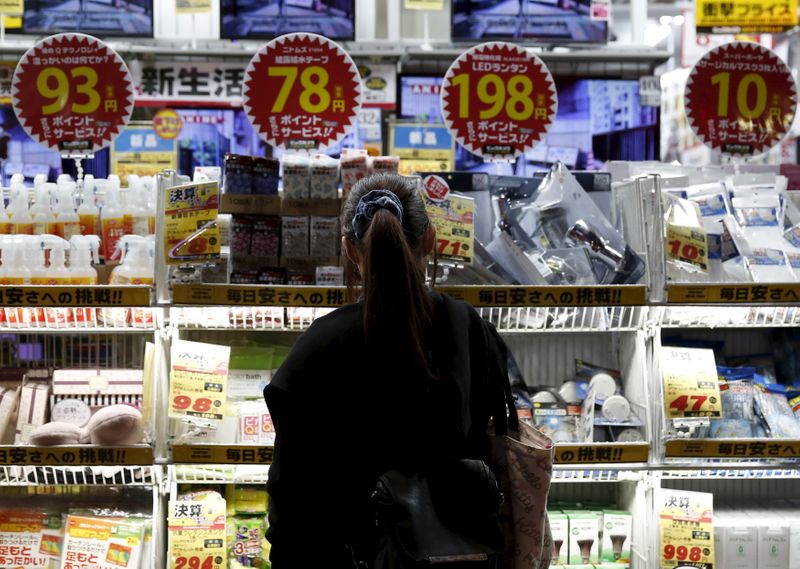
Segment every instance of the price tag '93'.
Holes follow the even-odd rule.
[[[58,34],[41,40],[25,53],[16,68],[12,84],[13,107],[20,122],[31,137],[47,147],[68,154],[82,155],[91,154],[110,144],[129,121],[133,106],[134,92],[130,73],[120,56],[100,40],[83,34]]]

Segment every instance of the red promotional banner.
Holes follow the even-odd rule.
[[[781,141],[790,129],[796,113],[797,93],[795,82],[787,65],[770,50],[758,44],[747,42],[731,42],[713,49],[698,61],[688,77],[685,92],[685,111],[691,128],[701,141],[709,147],[731,155],[757,155],[765,152]]]
[[[91,154],[109,145],[129,121],[134,101],[133,83],[127,67],[121,57],[103,42],[91,36],[74,33],[52,35],[41,40],[25,53],[15,69],[12,85],[13,108],[21,124],[29,135],[43,145],[66,154]]]
[[[544,63],[532,53],[517,45],[503,42],[489,42],[474,47],[460,55],[446,73],[441,90],[442,111],[446,125],[459,142],[471,152],[493,161],[506,161],[514,159],[541,142],[552,124],[557,112],[557,95],[553,78]]]
[[[335,43],[319,35],[304,33],[296,33],[282,36],[271,41],[252,57],[245,73],[243,103],[250,122],[263,139],[275,148],[295,150],[314,150],[340,142],[352,127],[360,106],[361,82],[357,68],[350,56]]]

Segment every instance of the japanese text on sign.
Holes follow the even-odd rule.
[[[662,347],[660,351],[661,357],[661,367],[664,391],[664,401],[667,419],[672,419],[698,417],[722,418],[722,407],[714,352],[710,349],[702,349]]]
[[[87,446],[73,447],[26,447],[22,446],[12,447],[1,446],[0,451],[0,465],[84,466],[103,465],[151,465],[153,461],[152,448],[148,447],[133,448],[129,447],[109,447],[99,448]]]
[[[551,126],[556,113],[557,97],[553,79],[543,62],[520,46],[508,43],[492,42],[473,47],[458,58],[446,73],[441,92],[442,113],[446,124],[458,141],[470,151],[491,160],[512,160],[540,142]]]
[[[97,307],[112,306],[150,306],[150,289],[146,287],[120,287],[98,286],[90,287],[52,286],[27,286],[23,287],[5,286],[0,286],[0,306],[11,307],[32,306],[93,306]]]
[[[213,496],[201,501],[183,500],[170,501],[168,507],[169,569],[221,569],[225,566],[226,548],[226,501],[220,498],[215,499]]]
[[[751,284],[744,285],[670,285],[668,292],[668,302],[673,303],[745,303],[749,304],[770,303],[792,303],[800,301],[800,285],[794,284],[777,284],[773,285]]]
[[[713,49],[697,62],[687,80],[685,94],[685,108],[688,121],[697,137],[710,147],[731,155],[749,155],[762,153],[778,143],[787,133],[794,119],[797,103],[796,85],[789,69],[773,52],[758,44],[746,42],[732,42]]]
[[[499,286],[495,287],[466,286],[462,287],[437,287],[437,291],[445,293],[476,306],[615,306],[644,305],[646,301],[646,288],[642,286],[589,286],[585,287],[553,286],[528,287],[520,286],[507,287]]]
[[[313,34],[298,33],[284,35],[270,42],[254,56],[247,68],[244,81],[244,106],[251,123],[263,139],[271,145],[282,149],[313,150],[333,144],[341,140],[352,127],[360,105],[361,79],[353,60],[336,44],[324,37]]]
[[[608,463],[625,463],[648,462],[649,444],[634,444],[612,445],[608,444],[592,445],[564,445],[558,444],[555,451],[555,463],[560,464],[585,464]]]
[[[129,120],[133,106],[133,86],[130,74],[123,60],[105,44],[93,37],[81,34],[58,34],[41,40],[25,53],[17,66],[12,85],[13,105],[20,122],[31,137],[47,147],[69,154],[82,155],[94,153],[110,143]]]
[[[212,445],[175,445],[172,455],[174,463],[204,464],[271,464],[273,456],[273,448],[269,446],[248,446],[240,445],[234,446]]]
[[[217,221],[219,202],[218,181],[186,184],[170,188],[164,194],[164,256],[166,263],[171,265],[210,260],[219,256],[221,248],[220,230]]]
[[[695,7],[696,33],[727,34],[780,33],[788,30],[796,26],[798,22],[798,0],[697,0]]]
[[[426,210],[431,221],[436,229],[437,255],[441,258],[468,263],[472,263],[474,244],[474,199],[450,194],[447,182],[439,176],[427,176],[423,182],[423,190]],[[438,197],[434,191],[427,191],[434,186],[441,187],[445,190]]]
[[[177,340],[172,347],[170,379],[169,416],[176,418],[187,418],[202,422],[223,420],[225,412],[225,404],[227,389],[228,362],[230,354],[230,347],[182,340]]]
[[[763,441],[757,440],[744,441],[740,440],[673,440],[667,441],[666,446],[665,457],[698,457],[721,458],[800,458],[800,441],[786,440],[775,441],[767,440]]]
[[[227,286],[199,285],[174,285],[173,290],[173,302],[180,304],[267,306],[300,306],[323,307],[336,307],[344,305],[346,300],[346,289],[342,287],[271,287],[235,285]]]
[[[707,235],[704,231],[682,226],[672,224],[668,224],[666,239],[666,254],[669,259],[691,264],[703,271],[708,271],[708,256]]]
[[[660,569],[670,569],[687,565],[701,569],[714,569],[713,494],[661,489],[656,498],[659,515],[660,537]]]

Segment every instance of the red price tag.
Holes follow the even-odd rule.
[[[557,95],[553,78],[544,63],[536,56],[518,45],[501,42],[489,42],[474,47],[460,55],[446,73],[441,90],[442,111],[446,125],[458,142],[470,151],[488,160],[501,161],[513,160],[542,141],[557,113]]]
[[[664,546],[663,553],[663,558],[666,560],[670,560],[698,562],[704,557],[703,549],[699,547],[689,547],[682,545],[674,546],[676,545],[668,544]]]
[[[790,128],[796,114],[797,100],[796,84],[787,65],[770,50],[758,44],[747,42],[731,42],[713,49],[700,59],[690,73],[685,89],[685,108],[688,121],[697,137],[711,148],[731,155],[751,155],[764,153],[782,140]]]
[[[69,154],[92,154],[109,145],[129,121],[134,101],[134,88],[129,70],[120,56],[103,42],[91,36],[74,33],[52,35],[41,40],[25,53],[15,69],[12,85],[13,108],[20,122],[30,137],[49,148]]]
[[[207,556],[203,557],[193,556],[188,557],[180,556],[175,559],[174,569],[213,569],[220,566],[221,559],[215,562],[215,558],[212,556]]]
[[[337,44],[317,34],[296,33],[282,36],[271,41],[252,57],[245,74],[243,97],[243,104],[252,125],[262,138],[272,146],[280,149],[313,150],[334,144],[343,139],[352,127],[360,106],[361,94],[361,80],[356,66],[350,56]]]

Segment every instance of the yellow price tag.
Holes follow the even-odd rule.
[[[666,415],[668,419],[709,417],[709,418],[722,418],[722,409],[718,378],[713,350],[666,347],[661,347],[661,362]]]
[[[667,230],[667,234],[665,246],[667,258],[695,265],[703,271],[708,271],[708,250],[707,235],[703,230],[669,224]]]
[[[533,101],[533,80],[526,75],[514,75],[505,79],[496,73],[487,73],[479,76],[475,82],[474,93],[478,100],[486,106],[480,110],[478,115],[481,120],[487,120],[496,119],[504,109],[509,118],[515,121],[524,121],[529,119],[533,116],[536,109]],[[473,75],[469,73],[463,73],[452,77],[451,82],[458,92],[458,117],[463,118],[470,117],[471,98],[473,94]]]
[[[689,567],[701,569],[713,569],[714,561],[713,494],[680,491],[664,489],[660,491],[658,498],[660,539],[661,543],[660,562],[661,569],[673,569],[679,567]]]
[[[42,97],[51,101],[41,107],[41,113],[46,116],[60,112],[69,104],[69,111],[73,114],[91,114],[99,109],[101,101],[100,95],[96,88],[98,81],[98,73],[94,68],[86,66],[73,67],[69,71],[69,75],[59,67],[52,66],[43,68],[39,73],[36,82],[37,90]]]
[[[202,420],[222,421],[224,417],[227,388],[228,362],[230,354],[230,347],[182,340],[178,340],[173,344],[171,361],[169,403],[169,416],[174,418],[191,417]]]
[[[168,511],[169,549],[170,553],[169,562],[169,569],[221,569],[225,567],[226,547],[226,502],[222,499],[209,498],[201,501],[184,500],[170,501]]]

